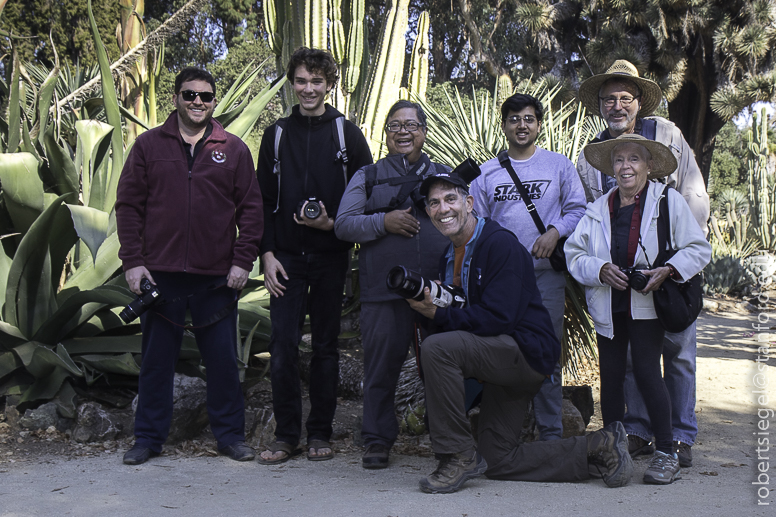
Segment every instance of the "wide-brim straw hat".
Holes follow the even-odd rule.
[[[614,173],[612,165],[612,152],[616,146],[625,143],[635,143],[643,146],[650,152],[653,166],[648,176],[648,180],[666,177],[676,170],[678,163],[672,151],[662,143],[649,139],[637,134],[623,134],[616,138],[597,143],[588,144],[584,149],[585,158],[591,165],[606,175],[614,177]]]
[[[599,92],[604,83],[611,79],[618,79],[631,81],[637,85],[641,92],[640,100],[641,104],[640,117],[650,116],[660,104],[662,100],[662,91],[659,85],[651,80],[639,77],[638,69],[627,60],[617,60],[605,73],[592,76],[581,84],[579,90],[579,98],[581,103],[589,112],[600,116]]]

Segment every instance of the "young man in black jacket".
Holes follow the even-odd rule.
[[[530,481],[575,481],[590,478],[590,466],[596,467],[609,487],[625,486],[632,474],[633,464],[627,450],[627,436],[620,421],[585,437],[578,436],[560,440],[520,443],[523,418],[528,405],[558,361],[561,349],[548,312],[543,305],[536,283],[531,256],[514,235],[494,221],[473,214],[473,199],[464,180],[454,173],[440,173],[425,179],[419,192],[426,197],[426,210],[434,226],[452,242],[440,261],[440,277],[444,284],[458,285],[465,290],[467,301],[464,308],[439,307],[433,303],[427,287],[423,301],[407,300],[413,309],[432,320],[439,331],[425,339],[420,347],[432,447],[439,461],[438,469],[420,481],[420,489],[430,493],[447,493],[459,490],[467,480],[484,474],[491,478]],[[464,382],[465,378],[477,378],[483,385],[477,448],[466,416]]]
[[[265,464],[277,464],[285,461],[298,452],[302,418],[301,391],[298,364],[298,346],[301,340],[301,328],[306,312],[310,314],[313,353],[310,376],[311,411],[307,421],[307,457],[311,460],[326,460],[333,457],[330,441],[335,410],[338,378],[338,357],[337,342],[345,276],[349,267],[348,254],[351,243],[339,240],[332,231],[342,195],[349,180],[358,169],[373,162],[370,151],[362,132],[334,108],[325,103],[325,98],[337,82],[337,66],[331,54],[324,50],[303,48],[294,52],[288,64],[287,76],[300,103],[293,107],[291,116],[280,120],[265,130],[259,154],[257,173],[264,203],[265,237],[260,248],[266,286],[271,295],[272,334],[269,347],[274,411],[277,425],[275,442],[262,452],[258,461]]]

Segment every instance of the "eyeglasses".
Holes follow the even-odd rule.
[[[514,115],[506,118],[508,123],[512,125],[517,125],[522,119],[526,125],[530,125],[534,124],[538,119],[534,116],[528,115],[524,116]]]
[[[193,102],[198,96],[203,103],[208,103],[214,100],[215,94],[212,92],[199,92],[191,90],[180,91],[180,93],[184,101],[189,102]]]
[[[611,96],[609,97],[598,97],[603,103],[606,108],[613,108],[618,101],[623,108],[629,108],[633,101],[640,98],[640,96],[633,97],[629,96],[620,97],[620,98]]]
[[[421,127],[423,127],[423,125],[417,122],[412,121],[403,123],[395,122],[390,123],[385,126],[385,130],[388,132],[396,133],[404,129],[409,132],[416,132]]]

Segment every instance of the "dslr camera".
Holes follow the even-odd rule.
[[[321,215],[322,211],[320,203],[315,196],[307,199],[300,201],[297,207],[296,214],[299,220],[306,216],[309,219],[316,219]]]
[[[158,288],[152,284],[147,278],[143,278],[140,283],[141,294],[121,311],[119,315],[122,320],[127,324],[139,317],[151,307],[159,301],[161,294]]]
[[[463,308],[466,303],[465,293],[461,287],[450,285],[441,285],[424,278],[418,273],[403,266],[395,266],[387,274],[386,283],[389,290],[396,293],[405,298],[420,301],[424,300],[424,288],[428,286],[432,301],[435,305],[442,308],[450,306],[456,308]]]
[[[630,267],[626,268],[619,268],[628,278],[628,283],[629,287],[637,291],[643,290],[646,286],[648,282],[648,277],[641,272],[642,270],[637,269],[634,267]]]

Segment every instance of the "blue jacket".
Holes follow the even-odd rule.
[[[433,322],[444,331],[466,331],[476,335],[485,336],[509,335],[515,340],[529,365],[540,374],[551,375],[560,356],[560,344],[555,336],[549,313],[543,305],[536,283],[532,258],[515,235],[492,220],[487,220],[475,243],[468,276],[468,304],[466,308],[437,308]],[[439,268],[441,278],[445,278],[448,260],[446,252],[441,258]]]

